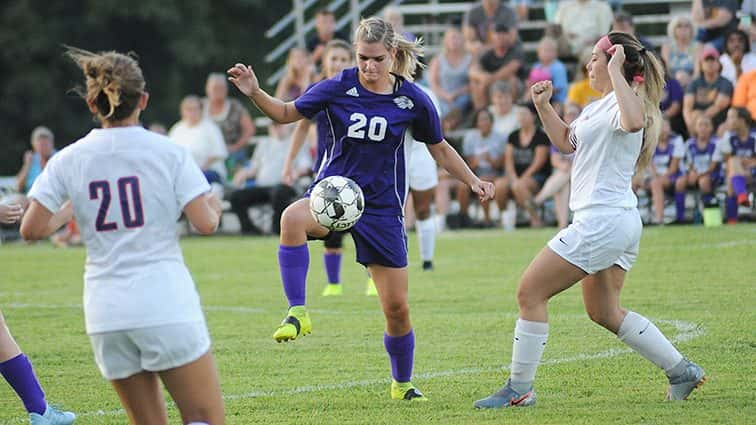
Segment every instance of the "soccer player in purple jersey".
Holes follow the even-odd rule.
[[[742,107],[731,107],[727,114],[726,124],[729,130],[717,146],[716,159],[727,165],[727,185],[726,214],[728,223],[733,224],[737,222],[738,205],[748,206],[750,202],[748,198],[748,184],[756,178],[756,134],[753,129],[753,121],[748,110]]]
[[[466,184],[485,201],[493,198],[493,183],[481,181],[467,166],[464,161],[443,138],[438,116],[427,95],[410,81],[421,45],[407,41],[381,18],[372,17],[361,21],[355,35],[357,67],[345,70],[335,78],[322,81],[295,101],[286,103],[270,96],[261,89],[251,66],[239,64],[228,70],[229,78],[264,113],[276,122],[289,123],[324,111],[332,129],[332,139],[327,160],[314,182],[328,176],[339,175],[351,178],[362,188],[365,198],[365,210],[363,216],[350,231],[355,242],[357,262],[367,267],[375,282],[386,321],[384,344],[390,358],[393,379],[390,396],[395,399],[426,400],[411,382],[415,339],[409,315],[406,235],[404,231],[403,208],[408,188],[406,170],[408,144],[403,136],[411,128],[414,138],[427,144],[437,163]],[[283,286],[289,305],[287,316],[274,334],[275,341],[288,341],[311,332],[312,325],[305,307],[305,282],[309,259],[306,243],[308,237],[323,238],[330,232],[315,221],[309,212],[309,199],[302,199],[289,206],[282,216],[279,257]]]
[[[288,185],[292,185],[295,179],[292,164],[304,143],[312,123],[316,124],[317,142],[316,151],[317,155],[313,165],[313,172],[317,175],[326,156],[326,151],[332,139],[329,124],[325,112],[321,111],[315,114],[312,121],[306,119],[299,121],[293,134],[283,171],[283,182]],[[344,291],[340,281],[340,275],[343,239],[344,232],[332,232],[324,242],[325,250],[323,257],[324,265],[328,282],[322,294],[324,296],[339,296]],[[322,72],[322,79],[327,79],[335,77],[344,69],[352,65],[353,54],[350,44],[340,39],[335,39],[328,42],[323,53]],[[308,90],[317,83],[313,83],[306,89]]]
[[[683,222],[685,218],[685,200],[687,187],[698,188],[701,194],[701,199],[704,204],[708,204],[714,197],[713,191],[721,181],[720,170],[720,163],[716,159],[714,155],[718,139],[713,135],[713,123],[709,117],[702,115],[697,118],[695,123],[696,137],[691,137],[686,144],[686,163],[688,167],[680,178],[676,180],[675,187],[676,222]]]
[[[0,373],[17,394],[30,416],[31,425],[68,425],[74,422],[76,416],[72,413],[60,411],[47,404],[44,393],[36,376],[30,361],[21,351],[18,345],[11,335],[0,310]],[[18,204],[12,204],[4,205],[0,204],[0,224],[13,224],[20,220],[24,209]]]

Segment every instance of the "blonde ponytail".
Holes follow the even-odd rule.
[[[423,50],[422,39],[418,38],[413,42],[407,40],[401,34],[397,34],[390,23],[379,17],[371,17],[361,21],[355,33],[355,42],[376,43],[380,42],[389,50],[395,49],[396,54],[392,70],[392,72],[403,77],[409,81],[413,81],[413,76],[417,67],[424,67],[424,64],[419,62],[418,57],[423,56]]]

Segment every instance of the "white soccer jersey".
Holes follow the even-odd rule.
[[[600,99],[595,101],[587,106],[573,123],[570,129],[569,138],[576,150],[574,158],[571,179],[570,208],[575,211],[591,207],[602,206],[631,208],[637,206],[637,199],[631,188],[631,181],[642,144],[643,130],[628,134],[620,125],[620,112],[616,96],[613,92]]]
[[[410,175],[409,184],[412,188],[416,187],[415,183],[419,183],[423,190],[437,186],[437,169],[435,161],[429,151],[427,145],[412,138],[411,131],[408,130],[407,135],[412,140],[408,163],[408,174]],[[427,94],[440,117],[440,105],[436,96],[431,89],[421,84],[416,84],[420,89]],[[412,182],[413,176],[415,180],[421,180],[424,182]]]
[[[208,183],[187,149],[174,144],[167,138],[137,126],[94,130],[53,157],[30,191],[29,196],[51,211],[57,211],[68,198],[72,201],[74,213],[88,252],[85,267],[84,307],[87,334],[204,320],[194,283],[184,263],[176,231],[176,222],[186,204],[209,189]]]

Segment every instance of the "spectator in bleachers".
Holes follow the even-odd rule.
[[[207,79],[205,88],[206,96],[203,100],[203,115],[216,124],[221,130],[229,157],[228,169],[233,170],[247,160],[247,148],[252,137],[255,133],[255,126],[247,109],[236,99],[228,97],[227,77],[222,73],[210,73]]]
[[[524,54],[520,46],[516,43],[516,39],[512,34],[509,27],[504,24],[497,23],[494,29],[493,43],[491,48],[483,53],[477,62],[474,62],[469,71],[470,86],[474,110],[482,109],[489,104],[488,91],[491,84],[499,80],[509,81],[513,86],[517,86],[519,82],[517,75],[524,61]]]
[[[690,138],[685,144],[685,161],[687,168],[675,183],[676,222],[680,223],[685,221],[685,205],[686,189],[691,188],[697,188],[701,195],[701,199],[705,205],[709,203],[713,197],[713,191],[720,183],[719,164],[715,159],[716,139],[713,135],[714,128],[711,118],[704,114],[698,114],[695,123],[695,137]]]
[[[571,171],[572,161],[574,154],[562,154],[555,146],[551,146],[550,153],[551,174],[546,180],[541,189],[533,199],[533,205],[529,205],[529,210],[534,210],[544,204],[549,198],[553,198],[554,202],[554,211],[559,229],[567,227],[569,218],[569,198]],[[564,118],[565,123],[569,125],[580,115],[581,110],[576,104],[571,104],[565,107]]]
[[[17,175],[17,189],[19,193],[24,194],[29,190],[46,165],[50,158],[54,155],[56,151],[54,147],[54,136],[52,132],[49,128],[42,126],[38,126],[32,131],[31,138],[31,142],[32,150],[24,153],[22,167]],[[22,204],[26,205],[25,197]]]
[[[590,86],[587,70],[587,65],[591,59],[592,53],[592,47],[584,50],[580,53],[575,79],[569,88],[567,96],[567,101],[578,106],[581,110],[587,105],[593,101],[600,98],[601,94]]]
[[[201,99],[195,95],[188,95],[182,101],[180,107],[181,120],[172,126],[169,132],[169,137],[174,143],[186,147],[190,152],[193,158],[202,171],[209,183],[223,186],[226,178],[226,169],[223,161],[228,155],[221,131],[213,122],[203,117],[202,112]]]
[[[515,13],[512,8],[505,4],[500,0],[483,0],[467,11],[464,17],[463,32],[466,43],[466,49],[475,56],[479,56],[488,48],[494,45],[494,40],[497,26],[504,28],[509,32],[511,40],[517,40],[518,36],[517,29],[517,18]]]
[[[687,129],[682,114],[682,107],[684,96],[684,90],[680,83],[675,78],[669,74],[666,62],[662,57],[661,62],[665,72],[665,83],[663,95],[660,107],[664,118],[670,121],[671,126],[675,133],[687,136]]]
[[[493,130],[493,116],[487,108],[477,110],[474,116],[475,129],[467,133],[464,139],[462,155],[472,170],[484,180],[491,181],[500,174],[501,166],[501,158],[504,152],[506,137]],[[465,185],[458,185],[457,198],[460,205],[460,216],[461,224],[464,228],[470,223],[468,211],[471,189]],[[488,202],[482,204],[484,216],[484,225],[490,226],[490,212]]]
[[[612,11],[607,2],[598,0],[568,0],[560,2],[556,15],[555,22],[561,25],[571,45],[573,54],[577,56],[587,47],[592,48],[594,43],[602,36],[608,32],[612,24],[613,16]]]
[[[734,91],[732,102],[732,106],[747,108],[750,112],[752,118],[756,119],[756,70],[752,71],[746,72],[739,78]]]
[[[632,14],[621,10],[614,14],[612,25],[612,31],[622,32],[634,35],[648,51],[653,51],[655,47],[650,40],[643,36],[636,33],[636,29],[634,25]]]
[[[728,223],[736,223],[738,216],[738,205],[749,206],[748,191],[748,185],[752,183],[756,177],[756,130],[751,115],[747,109],[740,107],[732,107],[728,112],[725,124],[728,130],[718,144],[715,159],[726,164],[727,176],[727,195],[725,209]]]
[[[738,8],[738,4],[737,0],[692,0],[692,6],[691,13],[694,24],[698,27],[697,41],[713,45],[720,52],[724,50],[724,43],[725,35],[737,28],[738,22],[736,15]]]
[[[669,121],[665,118],[662,125],[658,143],[648,168],[647,177],[644,181],[643,187],[651,192],[652,202],[654,213],[654,224],[663,224],[664,212],[665,194],[672,191],[674,189],[676,181],[682,174],[680,170],[681,159],[685,154],[685,144],[682,137],[673,133]]]
[[[515,104],[515,95],[514,90],[508,82],[504,81],[497,81],[491,86],[490,93],[492,104],[488,108],[492,115],[494,120],[493,130],[506,138],[515,130],[519,128],[518,111],[520,107]]]
[[[573,54],[572,49],[561,25],[556,23],[549,23],[544,29],[543,36],[556,40],[557,44],[557,57],[563,60],[572,61],[575,59],[575,55]]]
[[[531,6],[531,0],[510,0],[510,4],[511,8],[515,11],[517,18],[520,22],[524,22],[528,20],[529,14],[529,9]]]
[[[558,49],[557,41],[549,37],[543,37],[539,42],[537,49],[537,55],[538,61],[532,66],[528,80],[528,85],[524,92],[529,94],[530,86],[536,82],[546,80],[551,80],[553,89],[552,101],[561,105],[565,103],[568,91],[568,78],[566,68],[562,62],[557,59]]]
[[[319,67],[326,44],[333,39],[341,39],[349,42],[349,36],[345,33],[336,30],[336,21],[334,13],[327,9],[320,9],[315,16],[315,26],[316,32],[309,37],[306,41],[306,48],[311,56],[312,63]]]
[[[725,39],[725,51],[720,57],[720,63],[722,67],[721,76],[729,80],[733,87],[741,75],[756,68],[756,54],[751,52],[749,36],[743,31],[738,29],[728,34]]]
[[[679,82],[684,88],[689,83],[696,70],[696,46],[694,41],[695,31],[692,22],[688,16],[682,15],[678,15],[673,17],[667,26],[667,41],[661,45],[661,55],[668,67],[669,74]]]
[[[404,17],[400,10],[395,6],[389,6],[384,9],[384,19],[391,24],[395,32],[403,35],[406,40],[411,41],[415,41],[417,38],[415,34],[404,29]]]
[[[741,6],[740,11],[743,16],[751,17],[752,16],[756,15],[756,0],[743,0]]]
[[[551,171],[551,166],[549,162],[550,142],[546,134],[538,127],[536,122],[537,114],[535,106],[529,102],[521,106],[518,115],[520,128],[510,134],[505,149],[503,160],[505,168],[505,175],[495,181],[496,193],[496,198],[500,211],[504,211],[512,194],[519,206],[524,207],[529,213],[531,226],[536,227],[542,226],[542,222],[531,202],[534,195],[540,190]]]
[[[690,83],[687,87],[683,102],[683,116],[689,133],[693,136],[699,114],[710,118],[716,129],[724,120],[733,95],[733,88],[731,83],[720,75],[721,67],[718,50],[711,46],[707,46],[702,49],[699,62],[701,70],[701,75]]]
[[[249,216],[248,209],[252,206],[262,204],[271,204],[273,211],[271,222],[271,229],[276,234],[280,234],[280,220],[282,212],[296,197],[297,193],[293,187],[283,183],[282,172],[291,141],[288,127],[273,123],[269,128],[270,136],[261,138],[258,143],[248,166],[237,171],[233,179],[234,185],[239,188],[230,195],[231,209],[239,218],[242,234],[262,234],[262,230],[253,224]],[[294,168],[296,176],[307,175],[310,171],[311,161],[307,146],[302,147]],[[247,183],[251,179],[255,179],[252,184]]]
[[[430,61],[429,80],[430,86],[439,101],[441,117],[446,116],[451,110],[455,109],[465,113],[469,107],[470,99],[469,77],[468,72],[473,59],[472,54],[465,52],[463,36],[457,27],[449,27],[444,33],[442,51]]]
[[[292,101],[299,97],[312,82],[313,72],[308,54],[304,49],[296,48],[292,48],[289,52],[286,64],[286,71],[279,81],[275,91],[275,97],[280,99],[285,102]]]

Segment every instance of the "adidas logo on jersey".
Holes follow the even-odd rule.
[[[356,87],[352,87],[352,88],[346,91],[346,94],[353,97],[359,97],[359,95]]]
[[[396,98],[394,98],[394,102],[399,108],[404,109],[412,109],[414,106],[414,102],[413,104],[412,100],[405,96],[400,96]]]

